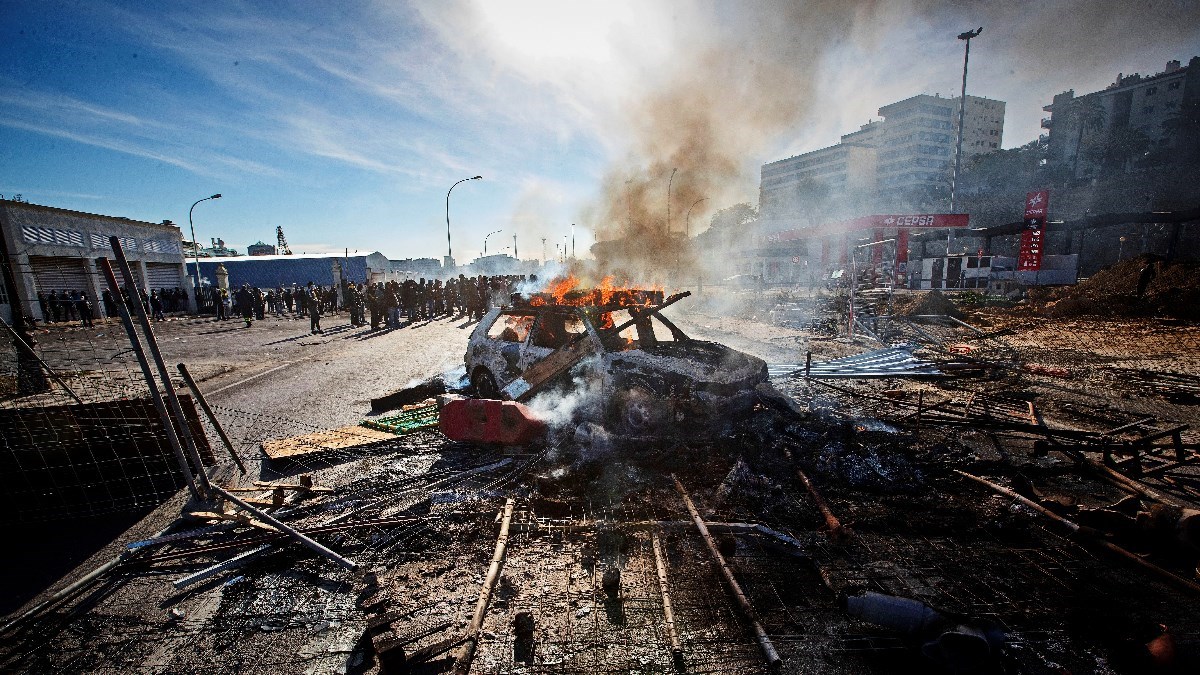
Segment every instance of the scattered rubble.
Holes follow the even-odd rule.
[[[0,670],[19,672],[152,668],[166,672],[746,672],[1142,673],[1196,671],[1200,633],[1196,573],[1200,552],[1200,448],[1188,407],[1129,393],[1143,409],[1083,401],[1089,387],[1114,386],[1087,364],[1073,366],[1068,388],[1047,369],[1062,366],[1048,358],[1032,369],[1024,345],[1044,319],[1029,317],[979,329],[964,319],[926,322],[905,334],[910,351],[941,370],[937,378],[847,369],[877,355],[873,338],[820,345],[807,328],[796,329],[788,362],[775,362],[740,414],[725,416],[720,432],[674,434],[686,419],[658,418],[669,440],[652,442],[609,419],[544,418],[554,407],[466,398],[420,382],[391,396],[365,425],[322,430],[293,423],[290,436],[234,445],[250,472],[224,467],[211,475],[213,497],[171,505],[188,515],[161,532],[139,535],[118,558],[0,626]],[[896,313],[905,317],[954,316],[945,297]],[[319,452],[278,453],[278,444],[321,446]],[[354,441],[367,431],[381,435],[369,444]]]
[[[1168,260],[1156,255],[1144,254],[1120,262],[1099,272],[1076,286],[1066,288],[1046,304],[1045,310],[1048,316],[1063,318],[1085,315],[1114,316],[1160,316],[1193,321],[1200,318],[1200,263],[1192,261]]]

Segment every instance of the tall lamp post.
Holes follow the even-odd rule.
[[[194,285],[194,292],[196,296],[197,304],[197,311],[199,311],[199,292],[200,288],[199,271],[199,261],[198,259],[199,245],[195,237],[193,219],[193,213],[195,206],[204,201],[218,199],[223,196],[219,193],[203,198],[193,203],[189,210],[189,225],[193,246],[195,272]]]
[[[495,234],[499,233],[503,230],[498,230],[489,233],[485,235],[483,247],[483,255],[486,256],[487,254],[487,239],[491,236]]]
[[[694,207],[703,201],[707,200],[707,197],[701,197],[694,202],[689,208],[687,216],[685,220],[685,239],[687,239],[689,235],[690,229],[690,215]]]
[[[671,216],[670,201],[673,182],[674,175],[676,174],[677,168],[673,168],[670,177],[668,187],[666,204],[667,208],[667,215],[666,230],[668,234],[670,233],[671,221]]]
[[[453,184],[447,193],[446,200],[446,207],[447,241],[448,246],[447,261],[447,265],[452,258],[449,209],[449,202],[450,194],[457,185],[463,182],[473,180],[478,180],[483,177],[478,175],[473,177],[461,179]]]
[[[962,85],[960,99],[957,141],[956,145],[955,162],[952,177],[950,196],[950,212],[955,214],[956,200],[956,188],[957,180],[961,167],[962,147],[964,131],[966,101],[965,97],[969,57],[970,40],[982,34],[983,26],[978,29],[961,33],[957,37],[965,43]]]

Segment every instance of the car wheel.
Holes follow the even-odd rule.
[[[474,371],[471,380],[472,387],[477,397],[485,399],[500,399],[500,392],[495,380],[491,373],[484,368],[479,368]]]
[[[653,432],[663,432],[662,425],[665,420],[663,403],[644,390],[637,388],[626,391],[619,399],[618,412],[620,429],[625,433],[641,435]]]

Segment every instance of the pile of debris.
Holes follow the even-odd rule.
[[[932,290],[927,293],[910,295],[899,295],[894,298],[894,314],[909,316],[918,316],[935,315],[950,316],[962,320],[967,317],[953,302],[938,290]]]
[[[1070,317],[1084,315],[1117,316],[1160,316],[1188,320],[1200,319],[1200,263],[1165,259],[1158,255],[1144,254],[1108,267],[1076,286],[1065,290],[1057,299],[1046,304],[1046,314],[1052,317]]]

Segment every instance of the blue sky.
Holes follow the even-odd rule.
[[[53,206],[157,222],[169,218],[186,229],[188,208],[194,200],[220,191],[225,197],[196,207],[197,238],[221,237],[239,250],[258,239],[273,243],[275,225],[283,226],[294,251],[380,250],[391,258],[445,255],[445,191],[458,179],[481,174],[485,179],[457,186],[450,201],[454,252],[460,262],[476,256],[488,231],[490,253],[518,241],[522,257],[540,257],[544,236],[550,251],[575,222],[580,252],[626,207],[631,188],[648,211],[665,202],[667,167],[675,168],[672,227],[694,198],[707,197],[692,213],[693,232],[719,207],[756,199],[758,167],[765,162],[826,145],[873,117],[878,106],[918,93],[956,94],[962,65],[958,32],[983,24],[986,32],[972,44],[971,93],[1008,101],[1005,148],[1035,139],[1042,106],[1059,91],[1102,89],[1120,72],[1158,72],[1167,60],[1200,54],[1197,2],[1177,0],[1128,3],[1075,0],[1021,4],[903,0],[888,3],[818,2],[320,2],[69,2],[0,0],[0,193]]]

